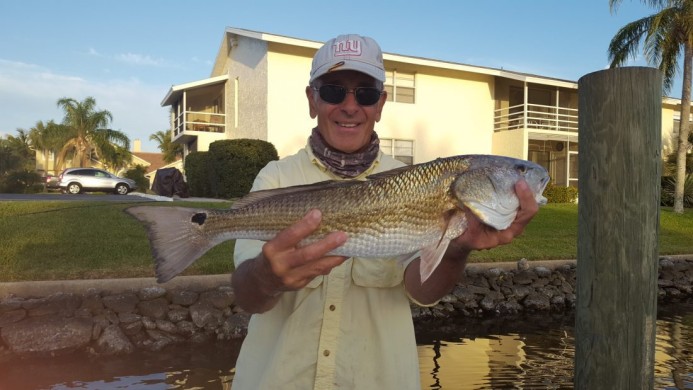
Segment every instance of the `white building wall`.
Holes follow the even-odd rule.
[[[415,104],[391,102],[386,103],[380,123],[376,124],[376,130],[381,138],[390,138],[411,139],[415,141],[414,163],[426,162],[436,158],[462,154],[479,153],[490,153],[492,145],[493,111],[493,80],[491,76],[463,74],[466,78],[455,77],[416,73],[416,87]]]
[[[244,138],[267,140],[267,111],[268,89],[267,66],[267,42],[260,40],[239,36],[231,46],[229,65],[229,78],[226,89],[227,97],[227,131],[228,137],[233,139]]]
[[[316,124],[316,120],[310,118],[308,102],[306,96],[305,89],[308,84],[312,58],[292,54],[280,53],[271,51],[268,56],[268,110],[270,114],[268,118],[268,139],[277,149],[280,158],[294,153],[305,146],[312,129]]]
[[[492,154],[523,159],[527,159],[528,140],[524,131],[522,130],[508,130],[504,131],[493,133],[492,142],[493,146],[489,153]]]
[[[216,141],[221,140],[228,139],[225,135],[221,133],[203,132],[196,132],[197,138],[197,151],[202,152],[209,151],[210,144]]]
[[[674,120],[675,114],[678,118],[680,114],[679,110],[681,106],[676,106],[676,111],[670,106],[664,106],[661,119],[662,121],[661,127],[662,133],[662,142],[663,156],[665,159],[667,155],[672,153],[676,150],[678,141],[676,136],[678,133],[678,129],[674,129]]]

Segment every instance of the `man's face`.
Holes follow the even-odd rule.
[[[317,118],[317,126],[325,141],[332,147],[342,152],[351,153],[358,151],[369,143],[376,122],[380,121],[382,109],[386,100],[386,94],[381,95],[377,103],[370,106],[362,106],[356,101],[354,93],[347,93],[345,98],[341,103],[331,104],[324,101],[320,98],[319,93],[308,86],[306,92],[308,98],[311,118]],[[351,91],[358,87],[376,87],[376,81],[368,75],[354,71],[346,70],[326,74],[322,76],[314,83],[316,87],[330,84],[344,87]]]

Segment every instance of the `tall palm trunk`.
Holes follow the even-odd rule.
[[[684,204],[683,200],[684,194],[684,185],[686,173],[686,159],[688,147],[688,136],[690,129],[689,123],[690,119],[691,91],[691,87],[693,67],[693,41],[688,40],[685,42],[684,55],[684,62],[681,111],[678,145],[676,180],[675,188],[674,211],[681,214],[684,210]]]

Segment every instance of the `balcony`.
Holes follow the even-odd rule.
[[[174,139],[185,132],[191,131],[194,132],[221,133],[225,133],[225,114],[210,113],[193,111],[181,111],[173,120],[173,129]]]
[[[204,150],[210,142],[226,138],[226,123],[225,102],[227,74],[189,83],[172,86],[170,90],[162,102],[161,106],[171,106],[170,116],[171,130],[173,135],[172,142],[192,146],[194,150]]]
[[[578,109],[534,104],[522,104],[509,107],[497,109],[494,113],[494,131],[498,132],[500,131],[524,129],[533,130],[542,130],[548,132],[555,132],[578,133]]]

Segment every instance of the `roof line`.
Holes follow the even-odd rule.
[[[513,79],[520,81],[533,82],[571,88],[577,88],[577,82],[575,81],[518,72],[502,69],[479,66],[428,58],[411,56],[393,53],[383,52],[384,60],[407,63],[424,66],[475,73],[498,76]],[[239,35],[265,41],[316,49],[320,48],[323,42],[309,40],[262,32],[232,27],[226,27],[226,33]]]
[[[228,74],[213,77],[199,80],[182,84],[172,85],[168,92],[160,104],[162,107],[170,104],[173,102],[168,102],[176,92],[193,88],[203,86],[224,82],[228,80]]]

